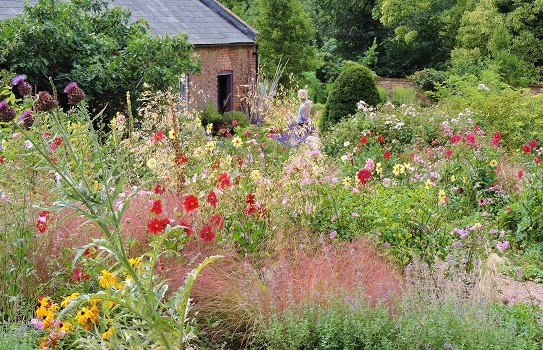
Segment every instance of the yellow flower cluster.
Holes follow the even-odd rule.
[[[399,176],[401,174],[405,174],[407,170],[408,171],[412,171],[412,167],[410,163],[398,164],[398,163],[394,165],[393,169],[393,173],[395,176]]]
[[[44,328],[48,328],[51,324],[55,317],[55,313],[57,312],[59,308],[58,304],[52,302],[49,298],[45,296],[46,297],[42,297],[38,304],[36,312],[36,318],[43,320]]]
[[[96,304],[95,304],[90,307],[91,308],[86,307],[82,307],[80,311],[79,310],[75,317],[77,324],[78,324],[84,327],[85,329],[90,330],[92,327],[92,325],[97,323],[98,321],[98,314],[99,310]]]

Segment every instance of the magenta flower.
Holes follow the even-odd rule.
[[[63,91],[65,92],[63,93],[67,93],[74,88],[77,87],[77,83],[76,82],[72,82],[70,83],[65,87]]]
[[[502,252],[509,248],[509,243],[508,241],[504,241],[502,242],[498,242],[496,245],[496,249]]]

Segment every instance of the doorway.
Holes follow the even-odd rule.
[[[218,85],[218,94],[217,98],[218,106],[218,110],[221,114],[228,111],[232,111],[233,107],[233,100],[232,96],[233,84],[233,71],[223,71],[218,73],[217,79]]]

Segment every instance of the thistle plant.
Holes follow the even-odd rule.
[[[21,131],[30,141],[40,156],[45,169],[50,171],[55,178],[60,195],[53,205],[51,211],[67,209],[99,227],[102,235],[78,249],[73,261],[74,266],[89,250],[95,251],[94,261],[104,266],[99,282],[102,289],[94,293],[81,295],[74,293],[59,305],[45,297],[41,297],[33,324],[39,329],[51,332],[43,337],[40,348],[54,349],[61,344],[83,346],[87,349],[101,349],[105,347],[117,349],[151,348],[172,349],[185,349],[197,335],[189,315],[190,304],[189,293],[199,273],[206,265],[220,257],[214,256],[207,258],[187,275],[184,285],[167,296],[168,284],[158,273],[162,259],[175,257],[187,239],[183,226],[173,226],[168,219],[162,220],[160,230],[150,228],[149,250],[140,256],[131,257],[121,234],[123,213],[145,183],[127,190],[128,185],[122,167],[127,161],[105,162],[107,149],[101,145],[99,136],[92,126],[92,121],[84,105],[79,106],[71,112],[78,123],[79,128],[67,128],[63,122],[67,116],[57,108],[37,119],[34,128],[47,131],[31,134],[21,127]]]

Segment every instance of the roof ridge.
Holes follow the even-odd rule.
[[[256,37],[258,33],[258,31],[243,20],[229,9],[217,1],[215,0],[200,0],[201,4],[202,3],[220,16],[230,24],[240,31],[252,40],[256,41]]]

